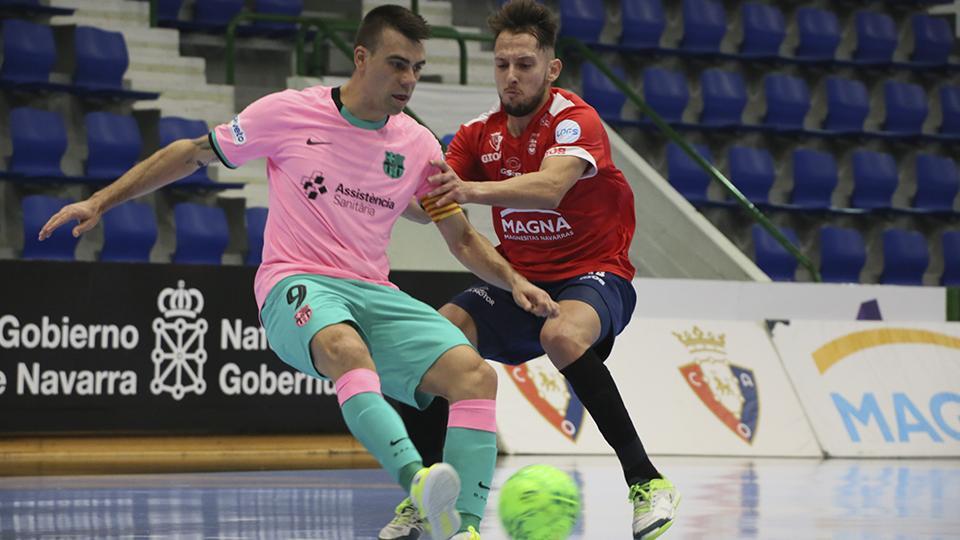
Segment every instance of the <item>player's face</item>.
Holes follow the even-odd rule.
[[[495,77],[502,108],[507,114],[517,117],[526,116],[536,111],[545,101],[551,84],[559,75],[561,65],[559,60],[553,57],[552,50],[541,49],[535,37],[527,33],[515,33],[504,31],[499,34],[495,43]]]
[[[392,28],[385,28],[377,48],[368,55],[365,66],[368,95],[390,115],[400,113],[410,100],[422,69],[426,62],[423,43],[411,40]]]

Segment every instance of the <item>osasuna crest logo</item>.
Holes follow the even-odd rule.
[[[404,172],[404,162],[405,156],[397,153],[387,151],[385,157],[383,164],[383,170],[390,178],[398,178],[402,176]]]
[[[501,145],[503,138],[502,133],[498,131],[490,134],[489,143],[494,152],[500,152]]]
[[[674,336],[687,348],[693,361],[678,368],[693,391],[721,422],[746,443],[751,444],[756,432],[759,412],[758,392],[754,375],[752,370],[733,364],[727,359],[725,334],[714,335],[694,326],[691,331],[673,332]]]
[[[207,359],[207,353],[204,348],[204,338],[208,328],[208,322],[199,316],[204,307],[203,295],[197,288],[186,289],[184,280],[179,280],[176,289],[170,288],[163,289],[158,296],[157,306],[162,316],[154,319],[152,326],[155,336],[155,346],[151,354],[155,369],[150,387],[153,394],[169,393],[176,400],[182,399],[186,393],[205,394],[206,384],[203,375],[203,367]]]
[[[584,414],[584,408],[567,381],[548,361],[538,360],[507,368],[509,375],[523,395],[546,421],[572,442],[576,442],[581,430]]]

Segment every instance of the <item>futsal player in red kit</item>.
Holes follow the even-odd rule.
[[[429,179],[436,187],[427,195],[440,206],[453,202],[491,205],[499,252],[519,273],[548,292],[561,308],[558,318],[539,318],[518,308],[508,292],[481,281],[455,297],[439,311],[461,329],[483,357],[514,366],[545,354],[565,377],[620,460],[634,510],[632,528],[634,538],[648,540],[661,535],[672,523],[680,497],[672,483],[661,475],[648,458],[612,376],[604,363],[616,337],[630,320],[637,299],[631,281],[636,271],[627,256],[636,224],[632,189],[612,160],[609,141],[597,112],[573,92],[551,87],[563,67],[555,55],[557,18],[545,7],[532,0],[512,0],[488,20],[495,39],[495,76],[500,102],[492,109],[461,126],[448,148],[445,162],[436,162],[442,172]],[[423,458],[440,461],[443,430],[432,424],[445,425],[442,416],[401,406],[401,413]],[[418,538],[419,524],[407,500],[398,505],[395,519],[381,531],[380,540]]]

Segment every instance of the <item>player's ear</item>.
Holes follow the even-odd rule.
[[[354,60],[356,69],[361,69],[369,58],[370,54],[369,50],[365,47],[361,45],[357,45],[354,50]]]
[[[562,62],[559,58],[554,58],[549,61],[548,68],[548,81],[551,83],[555,82],[559,77],[563,67]]]

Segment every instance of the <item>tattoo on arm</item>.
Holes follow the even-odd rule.
[[[203,137],[191,140],[192,143],[198,151],[203,152],[211,151],[212,149],[208,138]],[[208,166],[213,160],[213,158],[203,160],[192,157],[186,161],[186,164],[194,164],[199,168]]]
[[[205,151],[212,149],[209,140],[206,136],[201,138],[190,140],[198,150]]]

